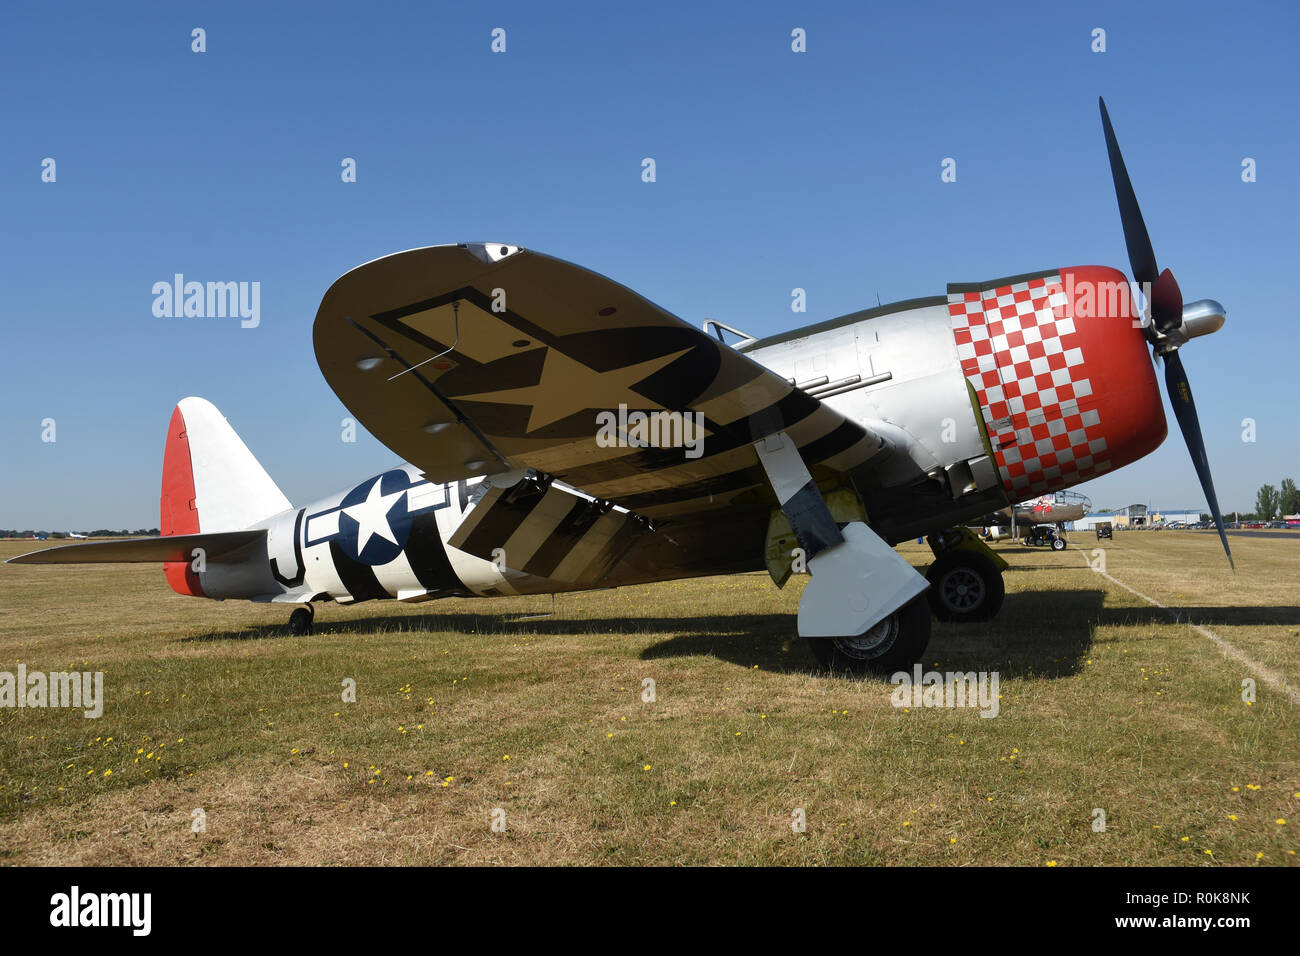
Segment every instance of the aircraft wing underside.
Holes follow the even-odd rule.
[[[381,258],[343,275],[326,293],[314,323],[314,345],[321,371],[342,402],[379,440],[437,482],[530,468],[650,519],[708,510],[751,498],[756,505],[770,497],[752,443],[784,430],[797,444],[816,479],[847,473],[881,449],[882,439],[801,391],[778,375],[609,279],[561,260],[502,244],[431,246]]]

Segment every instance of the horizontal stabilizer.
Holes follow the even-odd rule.
[[[192,561],[194,549],[202,549],[206,561],[215,560],[247,547],[265,538],[266,529],[122,539],[65,545],[31,552],[10,559],[4,563],[45,564],[92,563],[151,563]]]

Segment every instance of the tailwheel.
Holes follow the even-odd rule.
[[[302,636],[311,634],[313,630],[314,616],[314,608],[309,604],[294,610],[289,618],[289,628],[292,634]]]
[[[821,666],[829,670],[848,671],[856,674],[877,673],[888,674],[909,667],[921,659],[931,633],[930,613],[925,600],[919,597],[889,615],[859,636],[834,638],[806,638],[812,652]]]
[[[926,575],[932,586],[927,593],[930,609],[938,620],[962,623],[988,620],[995,616],[1002,606],[1005,594],[1001,571],[989,558],[977,552],[962,548],[943,552],[930,567]]]

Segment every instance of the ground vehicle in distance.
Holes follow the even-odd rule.
[[[1111,522],[1101,522],[1096,525],[1096,536],[1098,540],[1105,539],[1113,540],[1113,527]]]
[[[1036,525],[1030,531],[1025,540],[1026,544],[1033,546],[1041,546],[1046,545],[1055,551],[1064,551],[1067,545],[1064,535],[1051,525]]]

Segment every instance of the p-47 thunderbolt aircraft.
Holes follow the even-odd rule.
[[[960,525],[969,519],[1088,480],[1141,458],[1164,441],[1166,423],[1148,347],[1163,359],[1170,399],[1227,550],[1192,396],[1179,356],[1180,346],[1223,325],[1224,309],[1210,300],[1184,306],[1177,282],[1157,262],[1103,103],[1103,125],[1134,279],[1148,292],[1140,317],[1123,272],[1100,266],[1071,267],[948,287],[946,295],[891,304],[757,340],[713,321],[698,329],[607,278],[540,253],[500,242],[434,246],[383,257],[346,273],[326,292],[314,323],[314,347],[322,373],[340,399],[369,431],[408,463],[302,508],[289,502],[214,406],[200,398],[184,398],[172,414],[164,455],[159,538],[67,545],[14,558],[21,562],[163,561],[168,582],[180,594],[301,604],[289,620],[296,633],[311,630],[312,602],[550,593],[766,569],[781,586],[795,569],[812,573],[798,610],[798,628],[824,666],[890,671],[918,661],[930,635],[930,612],[949,620],[988,619],[1001,606],[1003,563]],[[892,543],[928,534],[937,558],[924,576],[893,550]]]
[[[1085,496],[1076,492],[1058,491],[1039,496],[1003,509],[982,519],[978,523],[986,532],[980,536],[985,540],[996,540],[1015,533],[1017,529],[1030,529],[1036,526],[1054,526],[1058,532],[1063,532],[1065,523],[1083,518],[1091,508],[1091,501]],[[1063,536],[1052,537],[1053,550],[1063,550],[1066,546]]]

